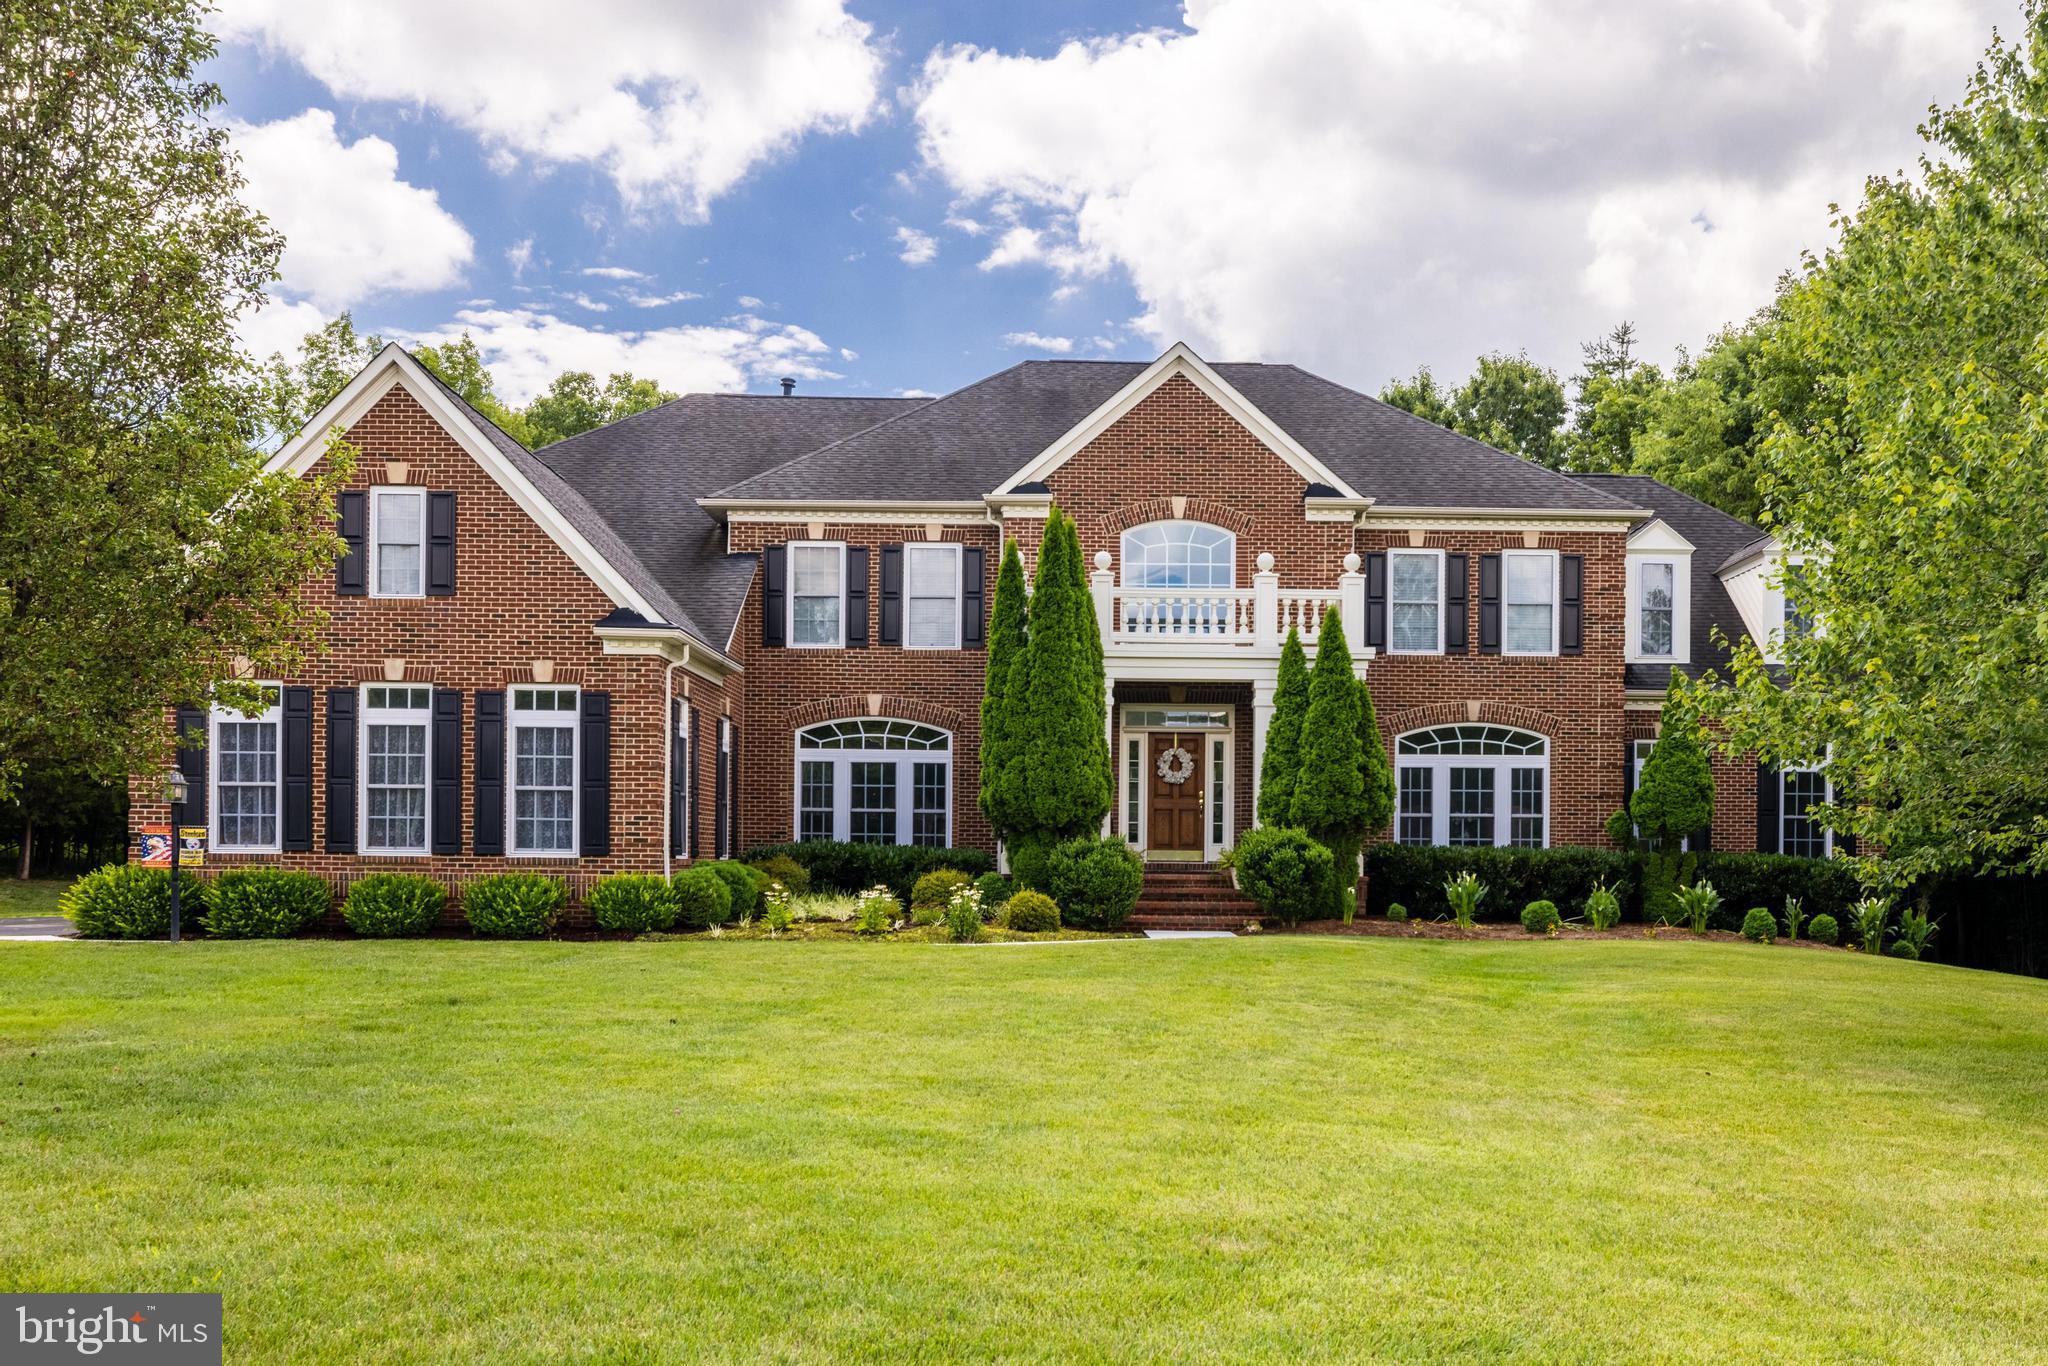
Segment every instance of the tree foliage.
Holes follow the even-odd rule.
[[[1700,737],[1698,716],[1688,705],[1675,672],[1661,716],[1660,731],[1629,804],[1629,816],[1648,854],[1644,883],[1644,902],[1647,915],[1661,916],[1671,909],[1671,899],[1677,888],[1688,882],[1697,857],[1683,848],[1687,838],[1712,824],[1715,788],[1707,752]]]
[[[1700,704],[1726,726],[1730,747],[1755,749],[1771,764],[1828,759],[1840,799],[1821,818],[1885,847],[1885,875],[1901,878],[1949,869],[2048,868],[2048,366],[2048,19],[2030,2],[2018,42],[1995,41],[1957,106],[1929,114],[1919,177],[1871,179],[1858,210],[1838,216],[1839,243],[1787,288],[1770,349],[1815,377],[1817,409],[1801,423],[1778,420],[1764,446],[1760,491],[1793,555],[1806,555],[1799,599],[1823,627],[1782,643],[1783,684],[1753,644],[1737,649],[1730,678],[1701,691]]]
[[[1486,443],[1555,469],[1562,461],[1560,430],[1568,408],[1565,392],[1555,373],[1524,356],[1495,354],[1479,357],[1473,374],[1454,390],[1445,390],[1427,367],[1421,367],[1411,379],[1392,381],[1380,392],[1382,401]]]
[[[216,114],[221,92],[199,73],[216,49],[195,7],[183,0],[121,0],[104,5],[9,5],[0,57],[0,440],[0,796],[33,765],[107,779],[164,765],[163,702],[202,696],[238,654],[287,671],[318,633],[296,590],[339,552],[330,494],[349,462],[344,448],[321,480],[264,474],[257,444],[265,422],[261,387],[236,348],[234,324],[275,276],[281,240],[241,199],[242,175]],[[218,694],[231,703],[253,701],[252,689],[228,684]]]
[[[1113,776],[1106,734],[1106,702],[1102,644],[1075,524],[1056,507],[1049,517],[1039,552],[1029,613],[1027,643],[1008,687],[1019,688],[1014,716],[1019,727],[1013,767],[1019,770],[1021,807],[1019,838],[1043,846],[1097,831],[1113,800]]]
[[[1261,762],[1257,812],[1259,822],[1269,825],[1286,825],[1291,820],[1293,795],[1299,768],[1302,725],[1309,702],[1309,670],[1297,628],[1290,626],[1278,664],[1276,689]]]
[[[612,374],[601,387],[589,371],[567,371],[557,377],[547,389],[533,399],[521,413],[527,428],[527,439],[535,449],[628,417],[676,399],[677,395],[663,390],[655,381],[620,372]]]
[[[1343,860],[1356,853],[1371,822],[1371,800],[1366,793],[1361,739],[1362,695],[1337,609],[1330,607],[1321,625],[1302,727],[1299,765],[1287,823],[1306,831]]]
[[[1013,762],[1020,727],[1014,716],[1019,701],[1008,685],[1027,644],[1028,610],[1025,575],[1017,542],[1006,539],[991,606],[981,714],[979,805],[1000,839],[1024,825],[1022,798],[1018,790],[1019,773]]]

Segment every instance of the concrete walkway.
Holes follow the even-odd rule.
[[[72,923],[63,917],[0,917],[0,940],[48,941],[78,937]]]

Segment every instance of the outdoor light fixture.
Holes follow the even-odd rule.
[[[170,808],[170,903],[169,940],[174,943],[180,941],[180,897],[179,862],[183,809],[189,795],[189,783],[182,769],[174,768],[169,772],[168,789]]]

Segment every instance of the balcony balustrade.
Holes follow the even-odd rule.
[[[1282,588],[1272,553],[1260,553],[1250,589],[1118,587],[1107,550],[1097,554],[1091,582],[1104,649],[1109,654],[1232,657],[1277,655],[1290,627],[1298,631],[1304,644],[1313,648],[1327,609],[1338,608],[1348,642],[1355,655],[1364,652],[1365,583],[1357,554],[1348,554],[1336,584],[1327,588]]]

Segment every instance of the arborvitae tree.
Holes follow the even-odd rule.
[[[1021,772],[1024,815],[1017,839],[1047,845],[1097,830],[1113,799],[1113,774],[1106,734],[1106,703],[1102,648],[1093,602],[1073,521],[1056,508],[1049,518],[1039,554],[1022,668],[1013,675],[1026,681],[1011,714],[1019,726],[1014,754]]]
[[[1675,672],[1662,713],[1660,732],[1628,808],[1648,858],[1644,880],[1644,907],[1646,918],[1662,917],[1669,909],[1674,888],[1690,882],[1697,856],[1681,849],[1685,838],[1710,824],[1713,815],[1714,787],[1710,763],[1699,734],[1697,715],[1685,701]]]
[[[1305,654],[1296,628],[1290,626],[1280,657],[1272,715],[1269,723],[1260,773],[1257,813],[1260,823],[1267,825],[1289,825],[1291,817],[1291,805],[1299,769],[1302,723],[1308,707],[1309,673]]]
[[[981,706],[980,781],[979,806],[1000,839],[1019,826],[1021,801],[1015,784],[1016,770],[1010,762],[1020,731],[1014,716],[1020,697],[1010,691],[1011,675],[1027,644],[1028,608],[1025,577],[1017,542],[1007,539],[998,572],[988,634],[984,694]]]
[[[1335,896],[1341,896],[1346,877],[1374,813],[1366,791],[1361,725],[1363,699],[1336,607],[1325,614],[1309,684],[1309,700],[1302,727],[1299,770],[1291,803],[1290,822],[1332,850],[1340,868]]]
[[[1367,684],[1361,680],[1357,685],[1360,696],[1360,711],[1358,732],[1361,755],[1360,767],[1364,812],[1364,828],[1361,836],[1386,829],[1393,818],[1396,800],[1395,780],[1384,741],[1379,732],[1374,704]]]

